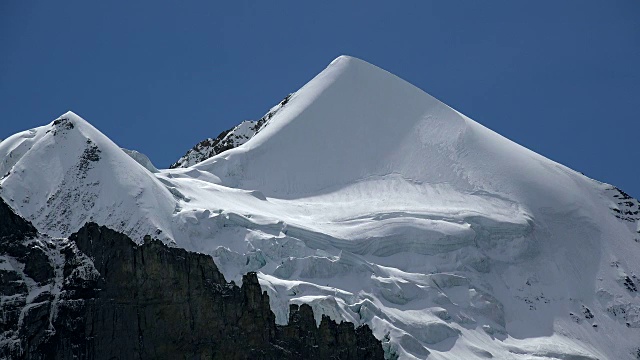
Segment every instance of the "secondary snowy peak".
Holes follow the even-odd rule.
[[[256,121],[251,120],[247,120],[236,126],[219,134],[215,139],[208,138],[197,144],[176,162],[170,166],[171,169],[176,168],[184,168],[189,167],[230,149],[235,148],[245,143],[259,132],[267,123],[288,101],[292,94],[288,94],[280,103],[273,107],[260,119]]]
[[[81,227],[88,221],[95,221],[139,238],[148,233],[158,234],[167,239],[171,214],[174,209],[174,197],[151,173],[95,128],[74,113],[68,112],[48,125],[18,133],[0,143],[0,172],[4,175],[0,181],[0,193],[21,215],[29,220],[41,231],[53,236],[67,236]]]
[[[341,56],[335,60],[322,72],[291,97],[289,104],[272,119],[269,126],[244,147],[221,156],[229,161],[212,160],[197,166],[206,170],[210,164],[215,175],[225,174],[216,168],[224,163],[247,163],[243,169],[228,169],[231,176],[227,183],[237,182],[240,187],[261,189],[270,193],[311,192],[357,180],[363,177],[385,175],[395,171],[387,165],[395,159],[388,158],[402,146],[424,117],[430,115],[449,115],[450,109],[425,93],[391,74],[363,61],[351,57]],[[454,143],[463,129],[463,120],[459,115],[451,119],[440,117],[431,120],[441,129],[428,134],[428,144]],[[263,178],[266,166],[272,169],[266,174],[276,178]],[[405,161],[401,161],[396,167],[406,167]],[[238,157],[244,157],[241,161],[234,161]]]

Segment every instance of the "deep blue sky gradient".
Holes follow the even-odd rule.
[[[491,129],[539,153],[596,179],[614,184],[640,198],[640,116],[640,1],[405,1],[274,2],[262,1],[125,1],[10,1],[0,1],[0,138],[47,123],[69,109],[75,111],[121,146],[145,152],[158,167],[166,167],[201,139],[213,136],[245,119],[257,119],[290,92],[297,90],[340,54],[360,57],[405,79]]]

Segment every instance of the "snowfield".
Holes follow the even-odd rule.
[[[66,237],[90,220],[126,233],[139,242],[146,233],[173,245],[212,255],[227,279],[238,281],[246,271],[257,271],[279,323],[287,322],[289,303],[310,303],[319,319],[321,313],[358,324],[367,323],[383,342],[388,359],[634,359],[640,356],[640,227],[639,202],[612,186],[591,179],[508,140],[463,115],[405,81],[362,60],[342,55],[288,99],[257,133],[245,143],[192,166],[157,171],[144,155],[123,150],[83,119],[70,112],[46,126],[19,133],[0,142],[0,195],[20,214],[49,236]]]

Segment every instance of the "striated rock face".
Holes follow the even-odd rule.
[[[161,358],[220,359],[383,359],[382,346],[366,324],[356,329],[352,323],[337,323],[324,316],[318,329],[311,307],[292,305],[289,325],[275,325],[275,317],[269,306],[269,297],[260,287],[256,273],[249,273],[243,277],[242,287],[227,283],[210,256],[170,247],[148,237],[139,247],[125,235],[90,222],[68,239],[40,239],[30,224],[14,214],[5,203],[0,202],[0,289],[2,293],[0,334],[0,358],[23,359],[157,359]]]

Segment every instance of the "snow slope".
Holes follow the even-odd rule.
[[[269,292],[278,322],[286,322],[289,303],[309,303],[317,310],[332,317],[371,325],[377,338],[384,339],[388,358],[428,359],[634,359],[640,347],[640,302],[638,295],[640,264],[639,202],[610,185],[597,182],[526,149],[493,132],[390,73],[358,59],[342,56],[289,98],[268,121],[268,125],[247,142],[190,167],[149,172],[82,119],[70,113],[46,126],[18,134],[0,143],[1,169],[0,194],[43,232],[64,236],[90,218],[141,239],[141,234],[159,232],[160,237],[181,247],[212,254],[227,278],[237,280],[245,271],[258,270],[262,286]]]

